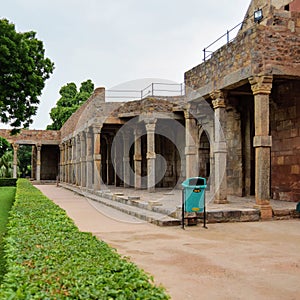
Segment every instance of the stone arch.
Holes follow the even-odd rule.
[[[199,131],[199,139],[198,152],[199,172],[199,176],[207,178],[210,177],[211,170],[210,157],[211,150],[210,143],[207,132],[201,127]]]

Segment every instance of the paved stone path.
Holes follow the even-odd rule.
[[[111,209],[68,190],[51,185],[36,186],[47,196],[64,209],[73,220],[80,230],[91,232],[118,250],[121,255],[127,256],[140,267],[154,276],[156,283],[164,286],[173,299],[179,300],[186,299],[288,299],[300,299],[300,287],[299,283],[300,273],[300,220],[238,223],[209,224],[207,230],[199,226],[187,227],[183,231],[179,226],[171,227],[160,227],[153,225]]]

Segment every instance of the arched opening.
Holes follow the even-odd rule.
[[[208,178],[210,175],[211,168],[210,165],[210,143],[207,135],[205,131],[202,131],[202,132],[199,139],[198,158],[199,160],[199,176],[208,179]]]

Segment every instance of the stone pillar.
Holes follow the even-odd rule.
[[[17,163],[18,161],[17,156],[19,145],[14,143],[13,146],[13,178],[17,178],[17,169],[18,163]]]
[[[94,161],[94,190],[100,190],[101,186],[101,140],[101,132],[102,126],[98,125],[100,126],[95,126],[93,127],[94,141],[94,147],[93,151],[94,155],[93,159]]]
[[[271,92],[273,76],[268,76],[260,75],[249,78],[249,80],[254,97],[254,112],[255,134],[253,142],[253,146],[255,147],[255,189],[256,205],[260,210],[262,219],[272,219],[272,208],[270,204],[270,157],[272,142],[272,138],[269,134],[269,96]]]
[[[147,162],[147,186],[148,192],[154,192],[155,190],[155,162],[156,158],[155,147],[155,128],[157,119],[150,119],[146,121],[147,141],[147,156],[146,154]]]
[[[113,136],[109,136],[109,134],[106,138],[107,144],[107,162],[106,160],[107,168],[107,185],[111,185],[114,184],[114,173],[112,161],[112,154],[111,156],[112,146]]]
[[[186,168],[186,177],[188,178],[193,177],[197,177],[199,174],[199,170],[197,154],[197,149],[196,145],[197,137],[197,132],[198,130],[195,118],[188,112],[190,111],[185,111],[185,140],[186,146],[185,146]]]
[[[93,155],[92,151],[93,147],[93,135],[89,127],[86,131],[86,185],[87,189],[91,190],[93,186]]]
[[[41,146],[42,148],[41,144],[37,144],[36,146],[37,150],[37,154],[36,171],[36,180],[39,181],[41,180]]]
[[[75,138],[76,149],[75,160],[75,185],[78,186],[80,185],[80,162],[81,150],[80,137],[78,134]]]
[[[214,183],[215,191],[215,195],[214,202],[218,204],[223,204],[228,203],[227,198],[227,178],[226,174],[227,160],[227,151],[225,135],[226,114],[225,105],[224,94],[221,90],[217,90],[210,94],[210,95],[213,100],[212,102],[214,110],[214,153],[215,175],[215,179]]]
[[[82,132],[80,134],[80,141],[81,147],[80,145],[81,153],[80,165],[81,171],[81,179],[80,186],[82,187],[86,187],[86,164],[85,143],[85,134],[86,133]]]
[[[71,169],[71,178],[70,182],[71,184],[75,184],[76,180],[75,170],[76,168],[76,143],[75,138],[74,136],[71,140]]]
[[[142,187],[141,177],[142,175],[142,161],[141,142],[141,133],[139,129],[135,129],[134,134],[135,134],[134,151],[134,168],[135,172],[134,185],[135,189],[141,189]]]
[[[130,148],[130,143],[129,145],[130,140],[130,136],[131,132],[128,130],[123,130],[123,175],[124,187],[130,187],[130,154],[129,156]]]
[[[72,139],[69,139],[68,144],[68,183],[71,184],[72,182]]]
[[[64,182],[67,183],[68,181],[68,147],[67,142],[68,141],[64,142]]]
[[[60,155],[59,171],[59,181],[62,182],[63,182],[63,168],[64,158],[64,154],[63,150],[64,150],[63,144],[61,144],[59,145]]]

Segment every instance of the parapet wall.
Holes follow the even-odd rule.
[[[296,11],[288,11],[283,7],[277,8],[271,5],[264,10],[265,15],[263,20],[260,24],[254,23],[252,11],[247,13],[244,25],[234,40],[213,53],[210,59],[195,67],[185,73],[185,85],[188,87],[198,91],[201,96],[207,95],[214,90],[236,87],[243,84],[247,78],[260,74],[266,74],[282,76],[297,76],[300,62],[300,12]]]
[[[10,143],[27,144],[40,144],[59,145],[60,141],[60,131],[48,130],[28,130],[24,129],[19,133],[15,135],[10,135],[10,130],[6,129],[0,129],[0,136],[4,138],[10,142]]]

